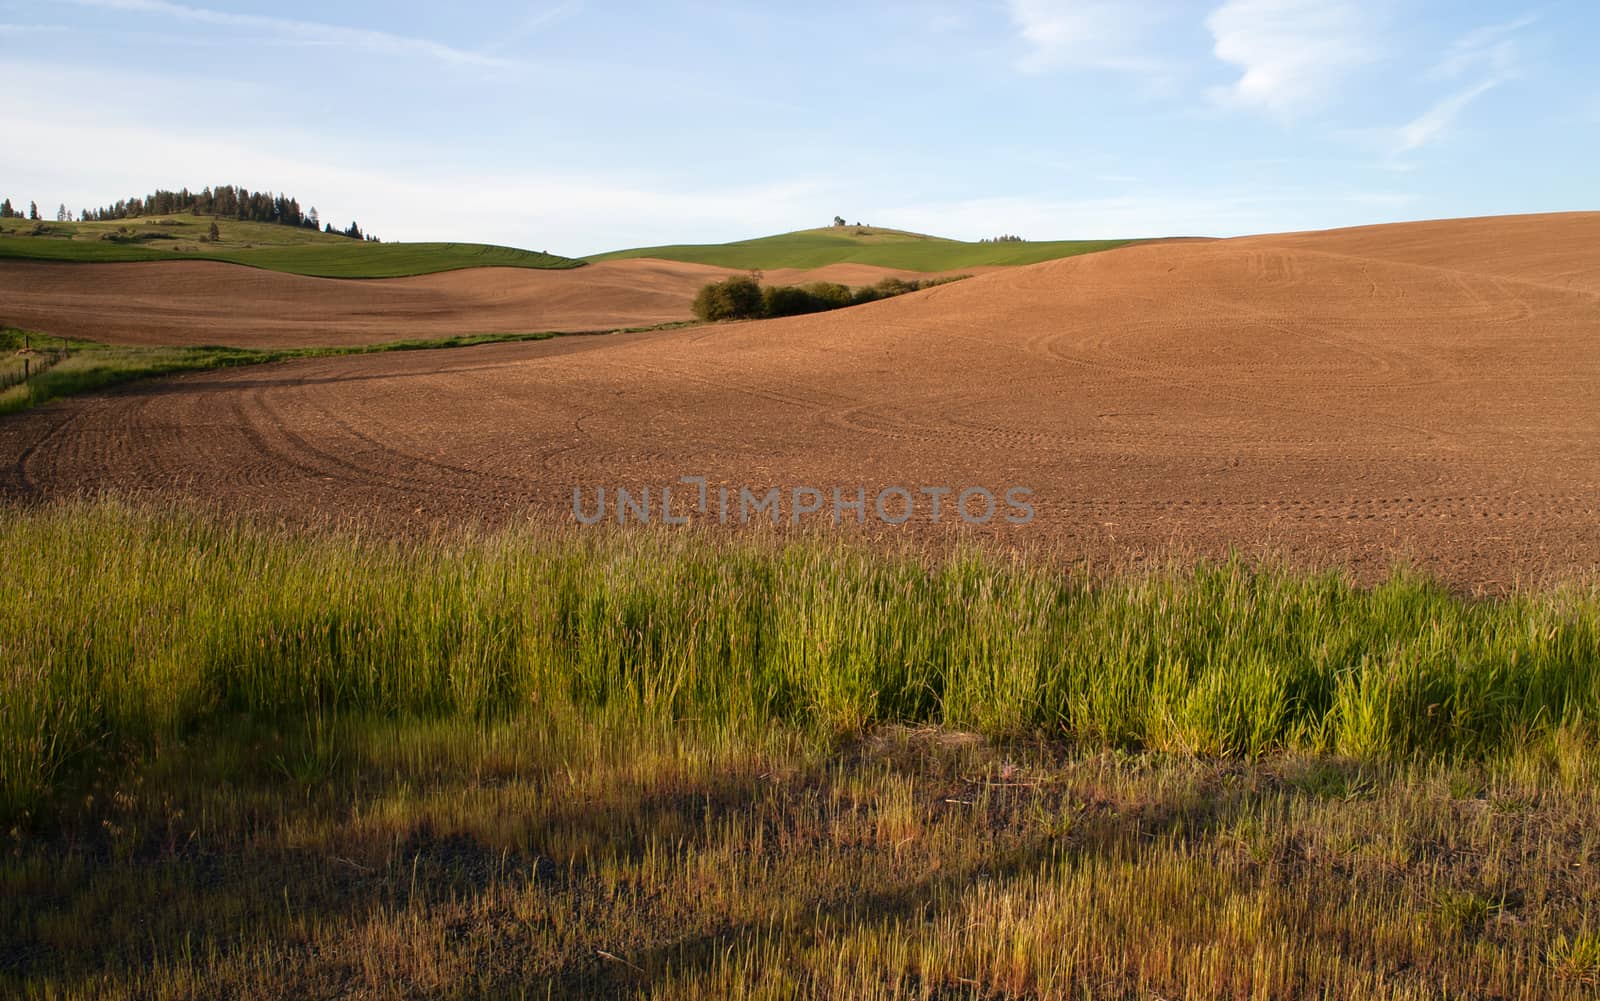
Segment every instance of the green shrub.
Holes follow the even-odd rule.
[[[703,287],[697,295],[693,304],[693,313],[699,320],[708,321],[757,318],[763,315],[764,300],[760,284],[750,276],[738,275]]]
[[[964,275],[921,281],[908,281],[888,276],[874,285],[853,289],[842,284],[827,282],[815,282],[802,286],[761,286],[756,277],[740,275],[706,285],[698,293],[693,305],[693,314],[702,321],[761,318],[775,318],[815,313],[889,298],[969,277]]]
[[[852,304],[853,298],[850,288],[842,284],[826,282],[814,282],[803,287],[805,292],[810,295],[827,309],[841,308]]]
[[[763,291],[764,315],[772,318],[813,313],[823,311],[833,307],[810,294],[807,290],[794,286],[768,286]]]

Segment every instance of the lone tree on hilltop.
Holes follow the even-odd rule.
[[[832,225],[836,227],[843,227],[847,225],[846,221],[842,216],[836,215],[833,220]]]
[[[38,207],[36,201],[30,202],[29,219],[32,221],[39,221],[40,217]]]

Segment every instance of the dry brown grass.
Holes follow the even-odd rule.
[[[59,997],[421,997],[1284,998],[1591,998],[1597,972],[1593,916],[1600,903],[1594,748],[1493,766],[1381,768],[1336,760],[1272,758],[1253,765],[1154,756],[1082,755],[1045,744],[1001,745],[934,731],[887,729],[831,746],[784,731],[746,737],[713,728],[547,720],[540,724],[363,725],[340,732],[334,756],[304,732],[233,726],[195,736],[138,771],[107,773],[52,834],[15,839],[0,872],[0,918],[9,931],[0,964],[9,991]]]

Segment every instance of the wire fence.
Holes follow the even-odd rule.
[[[31,346],[10,354],[0,355],[0,392],[25,383],[62,361],[69,354],[65,341],[55,346]]]

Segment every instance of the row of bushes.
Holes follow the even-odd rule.
[[[762,286],[756,276],[740,275],[704,286],[696,296],[693,306],[694,316],[703,321],[773,318],[814,313],[885,299],[958,280],[967,276],[908,281],[893,277],[886,277],[874,285],[852,289],[846,285],[828,282],[815,282],[800,286]]]

